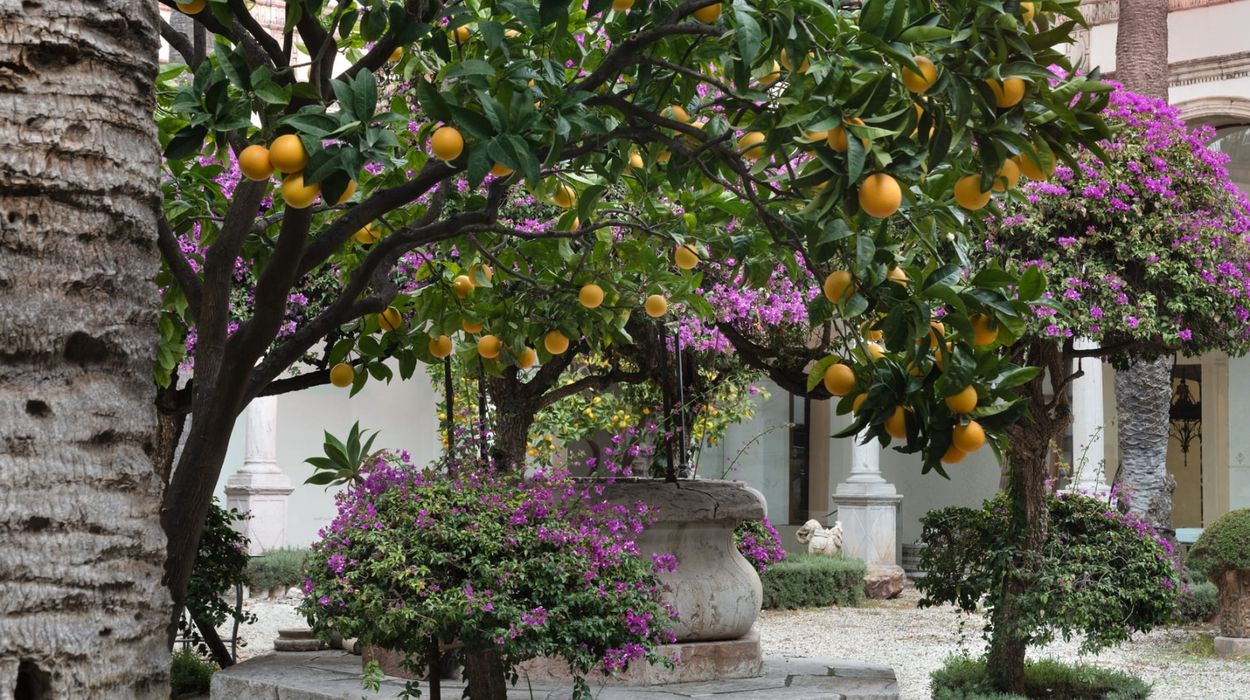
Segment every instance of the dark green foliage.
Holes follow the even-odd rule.
[[[1218,590],[1215,585],[1207,581],[1199,581],[1193,583],[1187,590],[1183,589],[1178,598],[1177,609],[1174,618],[1178,623],[1200,623],[1207,622],[1214,618],[1219,609]]]
[[[1168,552],[1151,529],[1132,514],[1123,514],[1100,500],[1078,495],[1048,496],[1050,525],[1043,549],[1031,557],[1015,538],[1007,498],[1001,495],[984,503],[982,509],[948,508],[934,511],[922,518],[925,547],[920,566],[928,574],[916,584],[924,594],[921,607],[950,602],[971,613],[981,604],[987,608],[986,638],[995,633],[993,610],[1008,572],[1028,579],[1027,591],[1014,597],[1014,616],[1006,632],[1033,645],[1044,645],[1060,635],[1066,640],[1075,634],[1083,636],[1081,650],[1090,652],[1126,641],[1133,631],[1146,631],[1172,617],[1176,607],[1176,589],[1179,578]]]
[[[1194,572],[1216,581],[1226,570],[1250,568],[1250,509],[1239,509],[1227,513],[1216,520],[1211,526],[1206,528],[1189,552],[1187,564]]]
[[[249,561],[246,538],[232,528],[232,523],[246,519],[246,515],[234,509],[227,510],[219,506],[213,499],[201,539],[188,589],[186,607],[193,618],[213,627],[219,627],[232,617],[243,625],[255,622],[255,615],[237,610],[234,605],[225,601],[221,596],[234,590],[236,585],[248,583],[245,572]],[[180,634],[191,641],[201,653],[208,654],[209,650],[195,626],[184,617],[180,624]]]
[[[172,657],[170,677],[171,698],[206,694],[209,692],[212,674],[217,670],[215,665],[197,655],[193,650],[184,649],[174,653]]]
[[[1053,660],[1043,660],[1025,663],[1025,696],[996,692],[988,676],[985,661],[966,657],[949,657],[943,667],[931,674],[931,690],[934,700],[1020,700],[1035,699],[1072,700],[1136,700],[1148,698],[1151,686],[1132,674],[1081,664],[1069,664]]]
[[[791,609],[813,607],[844,606],[856,606],[863,597],[863,579],[866,569],[864,563],[858,560],[814,555],[799,555],[790,557],[769,567],[761,576],[763,587],[763,608],[768,609]]]
[[[303,566],[310,550],[302,548],[282,548],[268,551],[264,555],[252,558],[247,564],[246,575],[250,587],[255,591],[263,591],[279,587],[286,588],[300,585],[304,582]]]

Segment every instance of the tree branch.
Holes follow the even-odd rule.
[[[696,0],[678,8],[666,22],[641,32],[620,44],[606,55],[598,67],[573,88],[570,92],[593,92],[596,88],[605,83],[633,60],[635,55],[658,40],[671,36],[683,35],[706,36],[721,36],[725,30],[716,26],[698,23],[675,24],[681,12],[689,8],[687,14],[705,6],[711,5],[721,0]]]
[[[158,218],[158,249],[187,300],[192,319],[197,321],[203,300],[203,291],[198,275],[182,253],[179,243],[163,213]]]
[[[234,18],[238,23],[258,44],[275,68],[285,68],[289,67],[282,51],[282,47],[272,35],[264,29],[250,13],[242,0],[228,0],[228,5]]]
[[[179,32],[163,19],[160,19],[160,33],[162,38],[183,58],[183,62],[193,71],[198,68],[199,62],[191,40],[186,36]]]

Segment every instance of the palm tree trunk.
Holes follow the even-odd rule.
[[[151,460],[156,422],[152,370],[159,303],[155,286],[159,153],[152,115],[158,50],[156,3],[127,0],[105,4],[69,0],[57,3],[0,2],[0,205],[0,483],[0,667],[0,696],[24,698],[168,698],[169,656],[162,633],[169,606],[168,592],[160,583],[166,541],[159,524],[160,482]]]
[[[1172,396],[1172,359],[1165,357],[1156,360],[1137,364],[1128,371],[1117,374],[1115,384],[1116,392],[1120,457],[1119,482],[1128,492],[1130,510],[1143,518],[1171,540],[1174,536],[1172,521],[1172,496],[1176,483],[1166,469],[1166,456],[1169,439],[1169,409]]]
[[[1171,533],[1172,493],[1176,484],[1166,471],[1166,452],[1168,440],[1168,412],[1172,391],[1170,357],[1139,363],[1116,376],[1117,409],[1119,416],[1119,443],[1121,483],[1131,495],[1132,508],[1163,534]],[[1169,67],[1168,46],[1168,0],[1120,0],[1116,45],[1116,80],[1133,92],[1167,100]]]

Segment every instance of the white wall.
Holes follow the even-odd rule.
[[[789,394],[770,381],[758,382],[770,395],[769,401],[755,400],[756,409],[751,419],[729,427],[724,440],[718,445],[705,448],[700,456],[698,476],[702,478],[723,478],[743,481],[762,492],[767,502],[769,518],[783,524],[788,520],[789,486],[789,428]]]
[[[1250,358],[1229,358],[1228,387],[1228,445],[1229,465],[1228,486],[1229,490],[1228,509],[1250,508]]]
[[[1250,35],[1246,32],[1250,24],[1250,2],[1232,2],[1224,4],[1171,12],[1168,21],[1168,40],[1169,62],[1173,63],[1216,55],[1230,54],[1250,50]],[[1094,26],[1091,32],[1090,67],[1100,67],[1104,72],[1115,71],[1115,50],[1117,22]],[[1173,103],[1179,101],[1175,95],[1171,95]]]
[[[322,455],[323,431],[328,431],[341,439],[345,438],[353,423],[358,420],[362,428],[380,431],[373,447],[409,450],[416,464],[423,464],[437,457],[442,450],[436,427],[439,395],[434,392],[423,368],[419,368],[409,381],[395,380],[389,385],[371,380],[361,392],[349,400],[349,390],[327,385],[278,397],[277,420],[277,462],[295,487],[288,504],[288,546],[306,546],[317,539],[317,531],[331,521],[335,513],[333,491],[302,483],[313,471],[303,460],[309,457]],[[241,415],[236,423],[216,493],[220,503],[225,504],[223,489],[226,479],[243,465],[246,418]]]

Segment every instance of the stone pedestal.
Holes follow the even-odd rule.
[[[602,685],[649,686],[716,680],[755,678],[763,674],[763,663],[758,632],[753,629],[746,636],[733,640],[710,642],[684,642],[657,647],[657,654],[675,659],[676,665],[672,669],[643,662],[633,662],[626,671],[611,675],[595,672],[586,677],[591,686]],[[537,658],[523,663],[516,668],[524,686],[528,683],[541,684],[564,681],[570,677],[567,663],[557,658]]]
[[[289,477],[278,468],[276,460],[276,397],[264,397],[253,400],[246,410],[247,423],[244,466],[228,479],[224,490],[227,497],[227,506],[251,514],[250,518],[239,524],[248,540],[248,553],[254,557],[287,544],[287,504],[290,493],[294,490]]]
[[[891,484],[882,477],[879,466],[879,445],[874,441],[860,445],[861,436],[857,436],[852,449],[852,468],[850,476],[837,487],[832,499],[837,508],[837,517],[843,528],[843,556],[863,560],[867,567],[866,581],[870,583],[869,591],[873,596],[894,597],[901,589],[905,576],[897,557],[897,513],[902,497]]]

